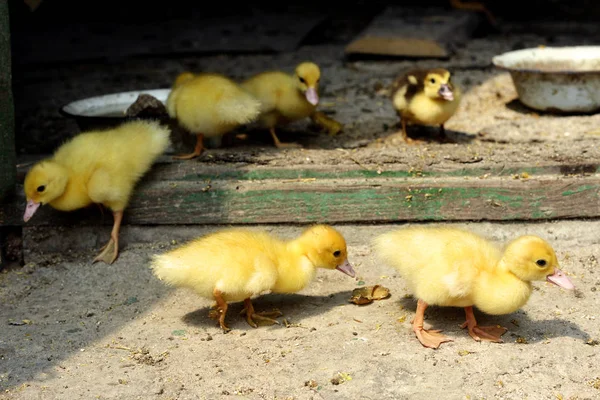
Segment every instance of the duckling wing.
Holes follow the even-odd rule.
[[[391,95],[394,106],[398,111],[404,111],[408,108],[409,104],[418,92],[423,90],[422,75],[419,71],[409,71],[396,79],[393,83],[391,89]]]
[[[294,93],[296,89],[292,82],[292,78],[288,75],[280,71],[271,71],[262,73],[248,79],[241,84],[242,87],[258,99],[261,104],[261,113],[268,113],[279,109],[283,100],[290,97],[290,93]]]
[[[93,174],[87,184],[88,195],[93,202],[105,205],[114,211],[120,211],[124,209],[127,203],[133,188],[133,182],[127,182],[123,179],[119,179],[118,175],[111,174],[111,172],[105,169],[98,169]]]
[[[463,306],[463,303],[472,303],[471,299],[473,283],[478,274],[477,265],[482,261],[478,255],[478,247],[474,247],[471,238],[466,234],[454,230],[444,229],[431,229],[409,228],[383,234],[374,240],[374,245],[380,259],[398,270],[412,292],[417,297],[432,305],[455,306]]]
[[[228,276],[224,275],[217,281],[215,287],[222,292],[228,295],[228,297],[241,297],[245,298],[269,292],[275,284],[277,279],[277,272],[276,265],[266,254],[260,253],[255,255],[254,259],[249,263],[247,268],[242,267],[237,271],[230,271],[234,273]]]
[[[271,247],[266,234],[250,232],[241,232],[236,230],[219,232],[196,240],[165,254],[154,256],[152,267],[156,276],[171,285],[192,288],[200,295],[211,298],[215,289],[223,292],[227,301],[239,301],[269,291],[275,284],[277,277],[276,255]]]

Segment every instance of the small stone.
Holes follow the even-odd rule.
[[[318,383],[314,380],[309,380],[304,382],[304,386],[306,386],[312,388],[316,388],[318,385]]]
[[[208,341],[212,341],[213,339],[214,338],[210,335],[208,335],[206,339]]]
[[[356,336],[358,335],[358,332],[352,332],[353,335]]]

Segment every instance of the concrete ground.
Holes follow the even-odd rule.
[[[600,397],[600,372],[597,347],[600,334],[597,318],[600,283],[597,254],[600,250],[598,221],[568,221],[526,224],[471,223],[459,224],[501,242],[522,234],[538,234],[550,241],[556,250],[561,266],[578,288],[571,293],[541,281],[534,284],[535,290],[523,309],[507,316],[493,317],[476,312],[480,324],[498,323],[508,328],[502,344],[474,342],[459,326],[465,316],[461,309],[431,307],[425,321],[455,339],[434,351],[421,346],[409,327],[416,305],[396,271],[376,262],[368,242],[375,236],[399,225],[337,226],[348,241],[350,260],[358,274],[354,280],[336,271],[320,271],[312,284],[298,294],[267,295],[254,302],[257,309],[279,308],[288,324],[251,328],[239,314],[241,304],[232,305],[227,318],[232,331],[225,335],[207,315],[212,302],[184,289],[173,290],[154,277],[148,267],[149,257],[220,227],[154,228],[125,227],[121,257],[112,265],[90,265],[95,251],[108,235],[108,228],[85,227],[72,232],[25,230],[27,266],[0,274],[0,302],[3,306],[0,324],[0,399],[211,399],[222,398],[273,399],[492,399],[592,399]],[[361,307],[348,302],[352,290],[363,285],[381,284],[391,290],[391,297]],[[298,234],[302,228],[289,226],[261,227],[288,239]]]

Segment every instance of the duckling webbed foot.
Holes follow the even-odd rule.
[[[100,250],[101,251],[92,262],[93,264],[99,261],[102,261],[108,264],[112,264],[118,256],[118,239],[120,227],[123,215],[123,211],[117,211],[113,212],[114,220],[113,228],[111,234],[111,238],[108,243],[103,246]]]
[[[400,134],[404,142],[410,145],[414,145],[424,143],[424,141],[410,138],[407,134],[407,122],[405,119],[401,119],[401,130],[397,132],[396,133],[396,134]]]
[[[501,336],[509,330],[499,325],[491,326],[478,326],[474,315],[472,307],[465,307],[466,320],[461,326],[461,328],[468,328],[469,334],[474,340],[479,341],[484,340],[493,342],[498,343],[503,343]]]
[[[223,333],[227,333],[231,330],[225,323],[225,319],[228,306],[226,302],[222,296],[222,292],[217,289],[213,289],[213,293],[216,303],[216,309],[209,311],[209,318],[213,319],[218,320],[220,327],[223,331]]]
[[[425,347],[436,349],[443,343],[453,341],[453,339],[441,334],[441,330],[425,330],[423,326],[424,320],[424,315],[425,309],[429,306],[425,302],[419,299],[417,306],[416,314],[413,320],[411,321],[414,332],[421,344]]]
[[[270,128],[270,133],[273,139],[274,143],[277,148],[302,148],[301,144],[291,142],[289,143],[285,143],[280,141],[276,135],[275,130],[274,128]]]
[[[278,317],[283,315],[279,310],[275,310],[268,312],[255,312],[254,308],[249,298],[244,300],[244,308],[240,314],[246,314],[246,319],[249,325],[255,328],[258,328],[258,325],[256,321],[260,321],[267,322],[272,325],[273,324],[280,324],[280,322],[270,317]]]
[[[106,244],[100,249],[101,251],[91,263],[95,263],[99,261],[102,261],[108,264],[112,264],[118,256],[118,238],[111,238],[107,244]]]
[[[202,134],[197,134],[196,137],[196,144],[193,152],[188,154],[184,154],[172,157],[174,159],[182,160],[187,159],[192,159],[197,157],[201,155],[204,149],[203,143],[204,135]]]
[[[343,125],[339,122],[327,116],[321,112],[315,112],[311,117],[313,122],[326,130],[330,136],[335,136],[343,129]]]

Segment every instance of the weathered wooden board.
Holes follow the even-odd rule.
[[[6,192],[12,189],[15,183],[15,167],[14,124],[14,113],[12,87],[11,64],[11,47],[8,3],[2,0],[0,3],[0,199],[4,196]]]
[[[443,9],[431,7],[426,11],[421,8],[413,8],[402,6],[393,6],[388,8],[374,19],[368,27],[354,40],[345,48],[345,53],[349,55],[361,54],[366,55],[445,58],[449,56],[450,52],[448,44],[452,41],[460,42],[468,38],[477,26],[479,20],[478,16],[472,13],[457,10],[449,11]]]
[[[342,170],[274,168],[235,169],[222,166],[205,167],[197,163],[166,163],[158,165],[140,184],[125,214],[124,224],[156,225],[167,224],[247,224],[262,223],[363,222],[485,220],[532,220],[589,217],[600,217],[600,169],[598,165],[572,166],[554,166],[494,170],[468,169],[447,172],[423,171],[389,171],[381,172],[347,168]],[[112,224],[110,212],[106,211],[103,219],[98,208],[70,213],[59,212],[47,206],[41,208],[27,225]],[[3,205],[0,214],[0,223],[10,225],[22,225],[25,200],[20,187],[16,198]],[[515,179],[512,174],[529,173],[529,179]]]
[[[416,169],[405,170],[388,165],[385,170],[379,170],[379,165],[372,165],[362,164],[362,168],[355,166],[351,167],[340,165],[312,165],[276,167],[236,162],[220,164],[197,162],[187,162],[173,161],[171,156],[162,156],[154,165],[149,173],[143,179],[152,181],[169,180],[205,180],[209,179],[248,180],[282,179],[282,180],[311,178],[320,179],[377,178],[413,178],[426,177],[433,178],[456,177],[481,177],[485,175],[496,177],[511,177],[517,174],[526,173],[532,176],[537,175],[550,175],[563,176],[600,174],[600,164],[594,163],[565,164],[557,162],[532,166],[517,165],[513,166],[491,167],[480,167],[475,164],[468,167],[447,169],[434,164],[426,170]],[[51,157],[48,155],[26,155],[19,157],[19,164],[17,170],[17,182],[22,183],[28,171],[35,162]]]

